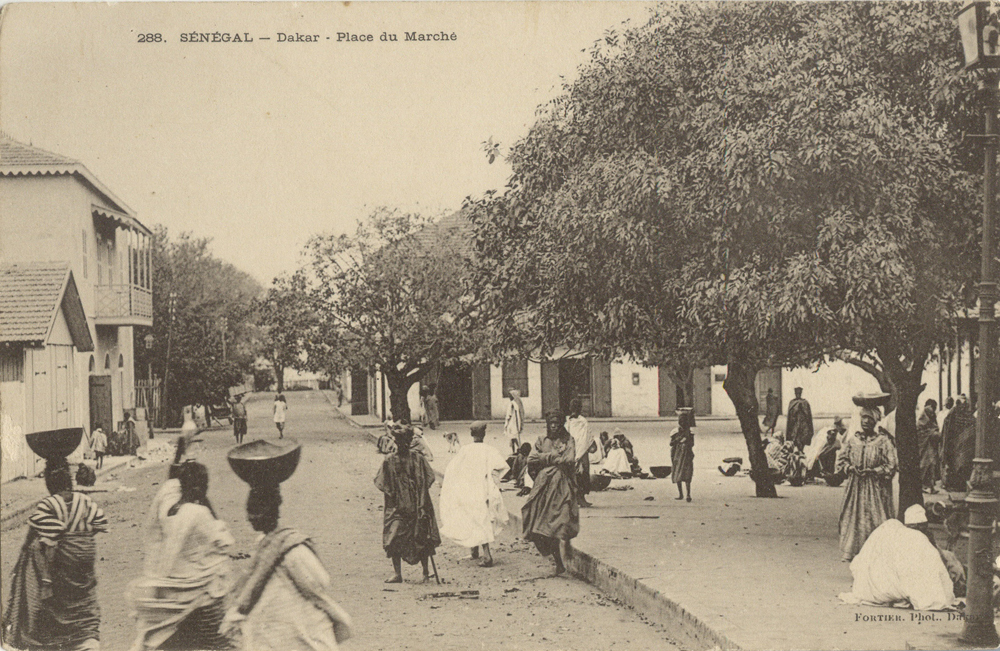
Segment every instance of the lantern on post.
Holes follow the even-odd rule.
[[[1000,62],[998,51],[999,29],[987,2],[974,2],[965,6],[958,14],[958,26],[967,70],[983,69],[982,86],[985,108],[985,133],[980,137],[985,148],[981,280],[978,288],[979,318],[980,370],[977,374],[978,404],[975,455],[966,502],[969,508],[968,575],[967,606],[960,641],[980,647],[995,647],[1000,640],[995,627],[992,600],[992,531],[997,501],[990,444],[996,435],[997,368],[998,348],[995,310],[998,294],[994,271],[997,132],[998,85]]]

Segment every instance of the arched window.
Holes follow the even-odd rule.
[[[88,370],[91,374],[92,373],[96,370],[95,369],[96,364],[94,355],[90,355],[89,359]]]
[[[106,353],[104,367],[107,371],[111,369],[111,364],[110,355]]]
[[[124,365],[124,358],[122,354],[120,354],[119,356],[118,363],[118,367],[123,369]]]

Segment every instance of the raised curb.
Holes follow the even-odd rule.
[[[599,559],[570,545],[571,551],[565,561],[567,568],[576,576],[623,603],[650,620],[669,628],[673,634],[678,634],[685,646],[697,648],[716,648],[737,651],[741,648],[730,639],[710,627],[678,603],[640,581]],[[378,437],[370,431],[377,426],[360,424],[349,415],[338,409],[331,401],[331,405],[351,424],[364,431],[376,441]],[[511,520],[511,525],[520,537],[522,524],[521,513],[508,509]],[[436,474],[440,480],[444,475],[435,469]]]

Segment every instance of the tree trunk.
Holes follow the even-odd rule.
[[[403,419],[410,421],[411,414],[407,396],[408,391],[414,382],[416,376],[411,375],[407,375],[401,372],[386,372],[385,376],[389,392],[391,417],[396,421]]]
[[[693,407],[693,376],[694,368],[689,364],[677,363],[669,365],[668,370],[668,375],[671,380],[680,391],[682,395],[682,400],[675,406],[679,407]]]
[[[278,393],[284,392],[284,366],[278,364],[274,364],[274,369],[276,384],[276,389]]]
[[[747,447],[751,468],[751,477],[755,483],[757,497],[777,497],[776,489],[772,481],[762,441],[758,415],[759,405],[756,394],[755,381],[759,368],[741,361],[729,360],[727,376],[723,386],[735,406]]]
[[[923,388],[921,381],[923,364],[913,364],[916,370],[908,371],[901,367],[887,369],[896,389],[895,432],[896,445],[899,467],[899,486],[898,517],[901,521],[906,508],[914,504],[923,504],[919,446],[916,416],[919,396]]]

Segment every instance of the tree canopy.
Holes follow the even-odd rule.
[[[946,3],[719,3],[660,4],[644,25],[608,32],[564,92],[543,108],[528,135],[509,151],[513,173],[505,192],[469,202],[481,255],[478,278],[498,336],[496,346],[548,350],[563,344],[643,361],[728,364],[726,388],[738,411],[760,496],[775,494],[766,477],[753,382],[760,367],[815,363],[833,352],[848,351],[895,389],[900,410],[897,432],[903,469],[901,508],[920,499],[914,415],[920,374],[935,346],[953,334],[955,310],[977,273],[977,166],[961,132],[974,124],[973,79],[955,73],[958,42],[953,6]]]

